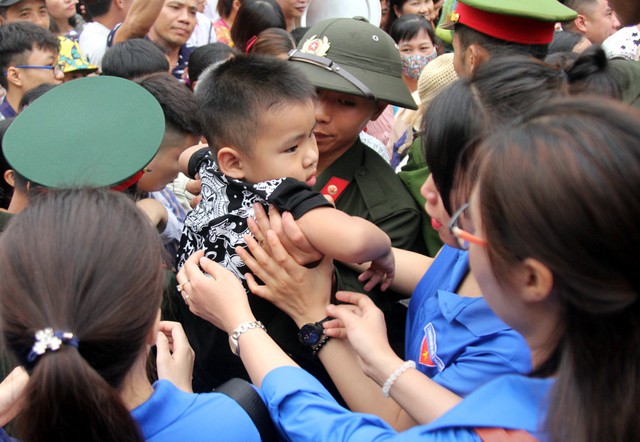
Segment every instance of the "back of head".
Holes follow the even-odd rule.
[[[0,302],[2,314],[2,333],[10,350],[31,372],[23,410],[17,423],[20,440],[30,441],[54,438],[62,440],[141,441],[138,428],[118,395],[123,381],[143,352],[160,308],[163,277],[160,242],[157,234],[146,219],[126,196],[107,190],[68,190],[50,192],[32,200],[30,206],[18,215],[0,238]],[[57,348],[47,346],[48,341],[35,333],[48,328],[56,332],[73,333],[72,341]],[[36,342],[46,350],[37,349]],[[22,294],[17,300],[14,293]]]
[[[553,39],[549,46],[548,55],[560,52],[574,52],[577,45],[583,42],[586,38],[581,34],[574,32],[565,30],[563,31],[559,31],[554,33]]]
[[[477,70],[472,79],[461,79],[456,81],[433,100],[423,119],[425,158],[448,212],[452,213],[452,189],[461,185],[456,167],[463,158],[467,159],[473,156],[474,143],[487,131],[492,130],[517,118],[537,103],[566,95],[566,77],[561,70],[530,57],[514,56],[492,59]]]
[[[7,89],[7,81],[6,72],[9,67],[13,65],[24,64],[29,53],[35,48],[43,50],[49,50],[57,54],[59,49],[59,44],[58,40],[50,31],[30,22],[23,21],[5,24],[0,27],[0,85]]]
[[[87,10],[92,18],[100,17],[108,13],[110,9],[113,0],[85,0],[83,3],[87,9]]]
[[[202,135],[202,129],[195,97],[193,93],[184,85],[169,73],[157,73],[141,78],[136,82],[153,95],[159,103],[164,113],[166,126],[165,133],[170,131],[181,135]]]
[[[261,120],[264,114],[272,109],[292,103],[304,102],[313,98],[315,91],[313,87],[295,67],[288,63],[271,57],[259,56],[244,57],[238,56],[205,72],[201,77],[196,90],[196,96],[205,135],[211,148],[216,149],[226,146],[232,146],[249,152],[260,132]]]
[[[286,29],[286,22],[281,9],[276,0],[243,0],[231,29],[231,37],[237,49],[245,54],[247,47],[247,43],[254,37],[264,30],[270,28],[277,28]]]
[[[290,51],[296,48],[296,44],[290,33],[283,29],[277,28],[269,28],[259,33],[256,39],[247,50],[248,53],[253,54],[270,55],[286,59]]]
[[[169,72],[169,62],[164,52],[156,44],[149,40],[145,39],[131,39],[115,45],[108,49],[105,53],[102,60],[102,71],[103,75],[115,76],[120,78],[133,79],[146,75],[161,72]]]
[[[574,95],[581,94],[592,94],[601,95],[620,100],[622,99],[622,91],[620,86],[610,71],[609,64],[605,52],[601,47],[594,45],[580,54],[571,67],[567,71],[570,86],[569,87],[570,93]]]
[[[531,107],[538,103],[566,95],[567,91],[567,79],[563,70],[528,56],[502,56],[490,59],[487,63],[478,68],[474,74],[471,83],[484,107],[490,115],[493,125],[509,121],[523,114]]]
[[[512,54],[529,55],[542,59],[546,56],[548,45],[552,40],[556,21],[575,18],[575,12],[561,4],[556,0],[538,0],[534,2],[524,2],[516,0],[504,0],[498,3],[490,0],[461,0],[457,3],[455,11],[451,14],[449,26],[454,25],[454,29],[463,52],[474,43],[484,49],[490,57],[501,54]]]
[[[484,141],[479,190],[480,210],[491,268],[496,278],[508,287],[510,283],[510,271],[526,258],[533,258],[548,268],[553,276],[552,298],[560,303],[561,326],[559,347],[562,353],[547,421],[553,440],[633,440],[640,430],[636,403],[640,362],[640,328],[638,324],[640,281],[637,265],[637,251],[640,244],[637,221],[640,216],[640,201],[632,190],[640,187],[640,112],[613,101],[585,97],[550,101],[531,112],[519,123],[510,128],[498,131]],[[607,364],[597,364],[594,360],[604,360]]]
[[[225,61],[236,54],[236,51],[232,48],[225,44],[216,42],[211,44],[204,45],[199,47],[192,52],[189,57],[188,72],[189,79],[192,84],[197,81],[204,70],[210,66],[219,62]]]

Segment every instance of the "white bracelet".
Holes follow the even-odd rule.
[[[388,398],[390,394],[390,388],[399,377],[410,368],[416,369],[416,364],[414,360],[409,360],[404,362],[404,364],[393,372],[389,377],[384,384],[382,388],[382,392],[383,396]]]
[[[238,356],[240,356],[240,350],[238,340],[241,335],[249,330],[259,328],[266,332],[266,329],[263,324],[259,321],[254,321],[252,322],[246,322],[241,324],[234,330],[230,336],[232,351]]]

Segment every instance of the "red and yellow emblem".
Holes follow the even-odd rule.
[[[302,45],[301,52],[306,53],[310,53],[321,57],[325,56],[330,48],[330,43],[325,35],[322,39],[318,38],[315,34]]]
[[[423,339],[421,346],[420,352],[419,363],[423,365],[431,367],[435,367],[436,365],[432,360],[430,356],[428,343],[426,335]]]

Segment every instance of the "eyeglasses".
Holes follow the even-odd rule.
[[[288,54],[289,60],[304,62],[324,68],[340,76],[349,82],[358,89],[370,100],[375,100],[375,96],[366,85],[338,64],[327,58],[321,57],[311,53],[306,53],[296,49],[292,49]]]
[[[57,63],[53,65],[19,65],[13,66],[14,68],[27,69],[41,69],[52,70],[54,77],[60,73],[64,73],[64,63]],[[4,73],[5,77],[7,74],[7,70]]]
[[[487,241],[468,232],[461,228],[459,224],[462,213],[469,207],[469,203],[465,203],[455,212],[450,221],[448,226],[450,231],[455,237],[460,247],[464,250],[469,250],[469,244],[472,243],[482,246],[487,246]]]

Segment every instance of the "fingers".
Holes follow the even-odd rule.
[[[198,178],[197,180],[189,180],[186,184],[185,189],[189,192],[194,195],[199,195],[201,191],[201,182]]]
[[[156,358],[158,365],[162,365],[171,355],[169,342],[167,338],[164,333],[160,331],[157,335],[156,340],[157,355]]]
[[[371,299],[367,296],[363,294],[354,292],[344,291],[338,291],[335,298],[342,302],[353,304],[357,305],[360,309],[364,310],[375,305]]]

